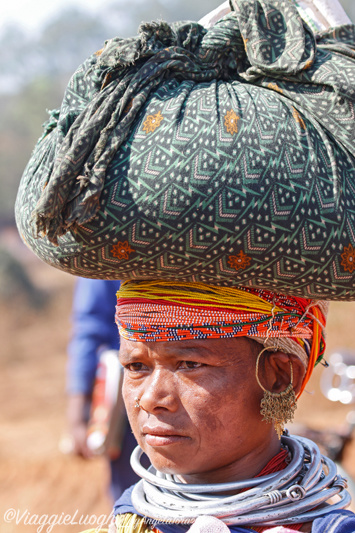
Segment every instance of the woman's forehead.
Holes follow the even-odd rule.
[[[192,339],[179,341],[161,342],[137,342],[121,338],[121,343],[120,354],[122,357],[155,354],[168,357],[184,357],[191,354],[205,358],[215,357],[220,359],[251,358],[255,355],[255,348],[254,343],[245,337],[239,338],[217,339],[200,339],[202,340]]]

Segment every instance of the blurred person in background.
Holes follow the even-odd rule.
[[[114,319],[116,300],[116,293],[120,286],[119,281],[78,278],[75,286],[72,311],[72,336],[68,346],[68,352],[69,356],[67,374],[68,409],[67,414],[72,445],[72,450],[75,454],[87,459],[94,456],[95,452],[88,442],[88,434],[90,430],[90,420],[92,416],[92,404],[94,387],[100,360],[100,355],[107,350],[119,350],[119,338]],[[130,466],[130,455],[135,446],[136,442],[124,413],[120,421],[121,426],[120,430],[121,442],[116,443],[121,452],[114,455],[106,454],[109,462],[111,479],[111,495],[114,499],[118,498],[125,489],[136,482],[138,478]]]

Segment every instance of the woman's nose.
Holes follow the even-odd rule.
[[[147,412],[152,413],[158,409],[165,409],[173,412],[176,411],[178,404],[178,397],[175,377],[174,372],[164,369],[155,369],[145,381],[143,387],[143,393],[140,398],[140,407]]]

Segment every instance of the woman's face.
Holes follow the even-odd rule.
[[[256,381],[255,374],[256,351],[255,344],[245,338],[193,340],[166,342],[134,342],[121,339],[120,360],[125,369],[124,376],[123,394],[130,422],[136,439],[155,467],[162,472],[182,475],[186,481],[217,482],[244,478],[248,470],[256,470],[248,473],[250,477],[258,472],[260,461],[264,464],[270,458],[264,453],[273,455],[278,445],[272,426],[261,421],[260,406],[262,392]],[[140,408],[136,408],[136,398],[139,399]],[[271,440],[275,445],[270,447]]]

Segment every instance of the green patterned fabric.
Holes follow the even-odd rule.
[[[144,23],[137,38],[108,40],[101,52],[89,58],[74,74],[68,86],[60,111],[53,111],[22,178],[16,204],[17,224],[23,239],[40,258],[58,268],[79,276],[112,279],[174,279],[228,285],[248,285],[311,298],[355,300],[355,27],[349,24],[315,36],[290,0],[230,0],[233,10],[208,31],[196,23]]]

